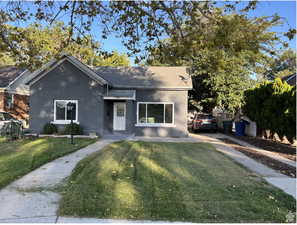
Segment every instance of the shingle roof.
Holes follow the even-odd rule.
[[[160,67],[154,66],[152,67],[97,67],[94,69],[98,75],[109,82],[112,86],[120,88],[150,88],[154,89],[157,88],[164,89],[162,88],[175,89],[192,89],[192,82],[190,76],[187,71],[187,67]]]
[[[26,69],[22,69],[12,66],[3,66],[5,67],[0,67],[0,88],[2,88],[7,87],[10,83],[11,82],[21,74]]]

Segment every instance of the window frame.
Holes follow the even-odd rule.
[[[67,105],[70,101],[71,102],[76,104],[76,113],[75,111],[76,116],[76,120],[73,120],[73,122],[79,124],[78,119],[78,100],[54,100],[54,121],[51,123],[58,124],[70,124],[71,122],[71,120],[66,120],[68,119],[62,120],[57,120],[56,117],[56,102],[61,101],[67,102],[66,103],[65,118],[67,118]]]
[[[14,106],[14,94],[12,93],[6,93],[5,100],[5,107],[8,109],[12,109]],[[8,99],[10,95],[11,97],[11,101],[9,104]]]
[[[137,102],[136,116],[137,120],[136,119],[137,123],[136,122],[135,126],[142,127],[175,127],[174,119],[175,117],[175,106],[174,102]],[[150,104],[157,104],[164,105],[163,110],[163,123],[147,123],[147,105]],[[165,120],[165,109],[166,105],[172,105],[172,122],[170,123],[166,123]],[[140,104],[144,104],[146,105],[145,109],[145,113],[146,121],[145,123],[139,121],[139,106]]]

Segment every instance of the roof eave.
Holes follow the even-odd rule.
[[[27,80],[25,84],[31,86],[43,77],[48,73],[57,67],[61,64],[66,60],[79,69],[88,76],[92,79],[104,85],[109,83],[104,79],[102,78],[87,66],[79,61],[73,57],[65,54],[66,55],[63,55],[61,59],[57,60],[53,60],[46,64],[42,67],[38,69],[31,74],[31,79]]]
[[[112,85],[113,88],[131,89],[135,89],[150,90],[190,90],[193,88],[191,87],[155,87],[141,86],[137,86],[121,85]]]

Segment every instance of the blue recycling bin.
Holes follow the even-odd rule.
[[[235,122],[235,135],[238,136],[245,136],[245,129],[246,125],[247,125],[250,123],[244,120],[240,120],[239,122]]]

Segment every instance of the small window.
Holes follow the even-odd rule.
[[[164,125],[173,124],[173,116],[174,112],[173,108],[173,103],[169,103],[155,102],[157,103],[152,102],[148,103],[144,102],[139,102],[138,105],[138,124],[155,125]]]
[[[14,94],[8,93],[6,93],[6,108],[10,109],[13,108],[14,100]]]
[[[77,117],[78,109],[77,104],[78,106],[78,101],[76,100],[55,100],[54,103],[54,118],[55,122],[70,122],[72,118],[73,122],[77,122]],[[68,109],[67,105],[70,103],[74,103],[73,107],[73,111],[69,109]]]

